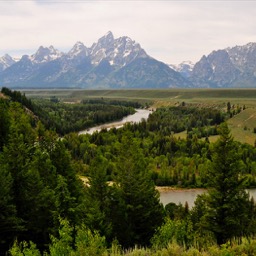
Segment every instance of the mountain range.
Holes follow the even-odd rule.
[[[256,87],[256,43],[250,43],[244,46],[237,46],[211,52],[208,56],[204,56],[196,63],[184,62],[177,66],[166,64],[149,56],[141,46],[130,38],[125,36],[115,39],[112,32],[108,32],[90,47],[86,47],[82,42],[77,42],[69,52],[65,53],[59,51],[52,46],[48,47],[40,46],[38,50],[32,55],[24,55],[20,60],[16,60],[7,54],[0,58],[0,86],[24,88],[86,88],[90,89],[125,88],[205,88]]]

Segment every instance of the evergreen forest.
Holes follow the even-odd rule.
[[[248,144],[243,144],[234,140],[226,121],[231,117],[242,111],[245,107],[232,108],[230,103],[224,108],[197,106],[183,102],[175,106],[161,107],[154,110],[147,120],[143,119],[140,123],[128,123],[121,128],[104,129],[92,134],[78,134],[78,131],[100,124],[119,119],[135,112],[137,108],[145,107],[140,103],[106,99],[87,100],[74,104],[63,103],[54,97],[48,100],[31,100],[19,91],[2,88],[0,98],[0,255],[25,256],[49,255],[53,256],[72,255],[238,255],[256,255],[256,206],[246,189],[256,187],[256,148]],[[175,188],[206,188],[207,192],[197,197],[194,206],[170,203],[165,206],[160,202],[159,186],[171,186]],[[186,130],[186,138],[180,138],[176,134]],[[218,136],[217,142],[210,142],[209,136]]]

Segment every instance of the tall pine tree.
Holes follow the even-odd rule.
[[[137,143],[128,137],[124,137],[117,167],[118,171],[115,184],[117,193],[118,207],[117,211],[115,213],[116,215],[113,220],[113,229],[118,240],[125,248],[137,245],[147,246],[156,229],[163,222],[163,205],[160,203],[159,194],[156,190],[154,184],[150,178],[145,159]]]
[[[233,238],[241,238],[245,233],[250,221],[248,218],[248,212],[250,204],[249,195],[245,190],[244,180],[240,178],[240,172],[238,152],[236,144],[233,139],[226,123],[225,123],[220,126],[219,134],[220,132],[220,138],[215,144],[213,150],[212,168],[209,171],[209,185],[210,185],[206,217],[207,229],[213,232],[217,242],[219,245],[227,242]]]

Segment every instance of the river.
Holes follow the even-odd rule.
[[[136,109],[136,113],[131,115],[129,115],[123,118],[122,120],[104,124],[102,125],[96,126],[83,131],[79,132],[79,134],[91,134],[97,131],[101,131],[102,129],[106,129],[108,130],[115,127],[116,129],[121,128],[124,124],[129,122],[136,123],[140,122],[143,119],[147,120],[147,117],[148,119],[150,113],[152,113],[152,111],[147,109]]]
[[[160,189],[160,200],[163,204],[164,206],[169,203],[172,202],[176,204],[182,203],[184,205],[187,200],[190,209],[194,206],[194,202],[197,196],[203,193],[204,193],[208,191],[205,189],[168,189],[164,190]],[[248,191],[250,194],[250,196],[254,197],[255,200],[256,198],[256,189],[248,189]]]
[[[190,210],[194,205],[194,200],[195,202],[197,196],[203,193],[207,192],[207,190],[205,189],[169,189],[171,188],[164,189],[160,187],[159,189],[160,193],[160,201],[165,205],[171,202],[173,202],[177,204],[181,203],[184,205],[187,200]],[[153,112],[151,110],[143,109],[136,109],[136,113],[123,118],[122,120],[109,123],[98,126],[79,132],[79,134],[91,134],[96,131],[99,131],[103,129],[109,129],[114,128],[112,127],[118,128],[122,127],[125,123],[131,122],[135,123],[139,122],[143,119],[147,120],[149,114]],[[254,197],[256,200],[256,189],[250,189],[248,190],[250,194],[250,195]]]

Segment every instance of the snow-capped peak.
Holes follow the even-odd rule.
[[[183,61],[183,62],[177,65],[170,64],[169,67],[180,73],[185,77],[189,77],[193,69],[195,64],[193,62],[189,61]]]
[[[69,52],[69,54],[68,52],[69,57],[73,58],[79,56],[87,56],[89,55],[88,48],[81,42],[77,42]]]
[[[110,43],[114,41],[114,37],[112,32],[110,31],[108,31],[104,36],[99,39],[99,41],[103,42],[101,41],[103,41],[107,43]]]
[[[93,44],[91,48],[91,53],[95,53],[100,49],[105,48],[109,48],[112,44],[113,46],[114,41],[114,37],[112,33],[112,32],[108,31],[110,32],[108,32],[102,37],[98,40],[98,42]]]
[[[183,62],[177,65],[172,64],[168,65],[173,69],[178,72],[181,72],[184,68],[190,71],[192,71],[193,68],[195,64],[193,62],[189,61],[183,61]]]
[[[34,63],[42,63],[51,61],[56,59],[62,56],[64,54],[56,50],[53,46],[47,47],[40,46],[36,53],[31,56],[30,55],[30,60]]]
[[[92,45],[90,53],[93,65],[98,65],[105,58],[112,66],[121,67],[129,63],[137,57],[146,57],[147,55],[143,49],[141,48],[139,44],[134,41],[130,38],[125,36],[115,39],[114,38],[112,32],[109,32],[99,39],[98,42]]]
[[[15,63],[15,61],[10,55],[6,54],[0,58],[0,71],[2,71],[9,67]]]

